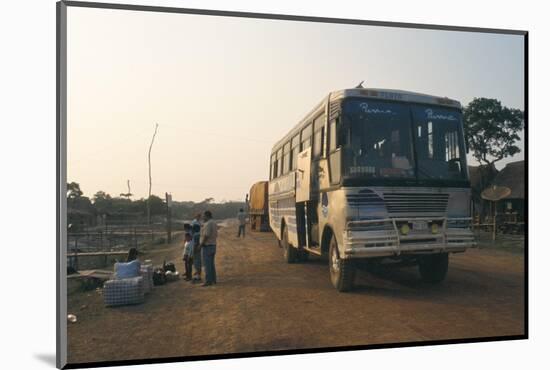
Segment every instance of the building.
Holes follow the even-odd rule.
[[[497,214],[503,215],[503,222],[524,222],[525,212],[525,183],[524,160],[520,161],[514,162],[508,164],[496,175],[491,184],[492,185],[508,187],[511,191],[510,195],[507,196],[497,203]]]
[[[482,199],[481,194],[483,190],[490,186],[498,174],[499,172],[494,165],[483,165],[479,166],[469,166],[469,171],[472,199],[472,205],[473,215],[478,216],[481,222],[491,214],[491,205],[489,201]]]

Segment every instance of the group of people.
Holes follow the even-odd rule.
[[[217,283],[216,276],[215,261],[217,234],[217,225],[212,219],[212,213],[209,211],[205,211],[202,216],[203,224],[200,223],[201,215],[197,215],[193,221],[189,224],[184,224],[185,240],[183,254],[183,258],[185,269],[185,280],[194,283],[200,283],[202,280],[202,268],[204,265],[205,281],[201,286],[210,286]]]
[[[217,235],[217,225],[212,219],[212,213],[207,210],[202,214],[202,226],[200,221],[201,215],[197,215],[193,221],[189,224],[184,224],[184,239],[183,258],[185,270],[185,280],[194,283],[198,283],[202,282],[202,268],[204,265],[205,281],[201,286],[209,286],[217,283],[215,262]],[[238,237],[245,237],[246,214],[243,209],[240,209],[237,218],[239,222]]]

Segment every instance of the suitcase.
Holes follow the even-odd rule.
[[[144,278],[140,276],[138,277],[122,279],[109,280],[104,283],[103,292],[104,302],[106,306],[116,306],[144,303]]]

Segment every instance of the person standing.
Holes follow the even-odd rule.
[[[191,233],[187,232],[185,235],[185,240],[183,257],[185,269],[185,280],[189,282],[192,278],[192,274],[193,256],[194,248]]]
[[[202,286],[209,286],[217,283],[216,278],[215,259],[217,235],[217,225],[212,219],[212,213],[209,211],[205,211],[203,217],[204,222],[201,228],[200,235],[200,242],[202,254],[202,259],[205,270],[205,282]]]
[[[193,255],[193,266],[195,271],[193,277],[192,282],[197,283],[201,281],[201,275],[202,263],[201,258],[200,235],[200,230],[201,228],[198,222],[192,225],[192,237],[194,246]]]
[[[238,233],[237,237],[240,237],[242,233],[243,239],[245,236],[245,232],[246,218],[246,214],[242,208],[241,208],[238,213],[237,216],[239,224]]]
[[[196,214],[194,218],[191,222],[191,227],[193,227],[195,225],[199,225],[200,227],[200,223],[201,215],[199,212],[198,214]]]

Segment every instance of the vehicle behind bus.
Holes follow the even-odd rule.
[[[358,262],[380,263],[417,264],[423,280],[434,283],[442,282],[447,274],[449,253],[462,252],[475,245],[470,218],[470,189],[460,103],[451,99],[397,90],[355,88],[331,93],[282,139],[273,146],[270,167],[269,198],[270,225],[282,245],[286,261],[292,263],[306,260],[310,253],[328,258],[331,283],[340,291],[352,290]]]
[[[269,231],[268,197],[268,181],[260,181],[253,184],[249,192],[248,215],[249,213],[250,227],[252,231]]]

